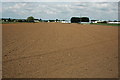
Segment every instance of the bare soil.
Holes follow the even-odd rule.
[[[118,27],[112,26],[91,25],[89,24],[72,24],[52,23],[20,23],[16,24],[4,24],[2,25],[3,35],[3,52],[2,56],[3,64],[3,78],[117,78],[118,76]]]

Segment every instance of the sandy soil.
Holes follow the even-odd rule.
[[[72,24],[52,23],[25,23],[21,24],[3,24],[3,60],[3,78],[117,78],[118,76],[118,27],[108,26],[93,25],[85,24],[84,25],[78,24]]]
[[[2,24],[0,24],[0,80],[2,77]]]

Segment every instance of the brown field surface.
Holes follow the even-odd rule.
[[[20,23],[16,24],[3,24],[2,28],[3,32],[3,52],[2,56],[3,64],[3,78],[117,78],[118,76],[118,27],[108,26],[93,25],[87,24],[72,24],[52,23]]]

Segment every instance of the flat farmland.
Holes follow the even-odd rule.
[[[20,23],[16,24],[3,24],[2,27],[2,32],[3,32],[2,36],[3,46],[2,44],[3,49],[2,60],[3,64],[2,68],[3,78],[117,78],[118,76],[118,27],[116,26],[103,26],[99,25],[81,24],[72,24],[52,23]]]

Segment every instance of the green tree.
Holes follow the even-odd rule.
[[[42,22],[42,19],[38,20],[41,22]]]
[[[27,21],[30,22],[34,22],[34,18],[35,17],[31,16],[27,18]]]
[[[56,23],[57,22],[60,20],[56,19]]]

